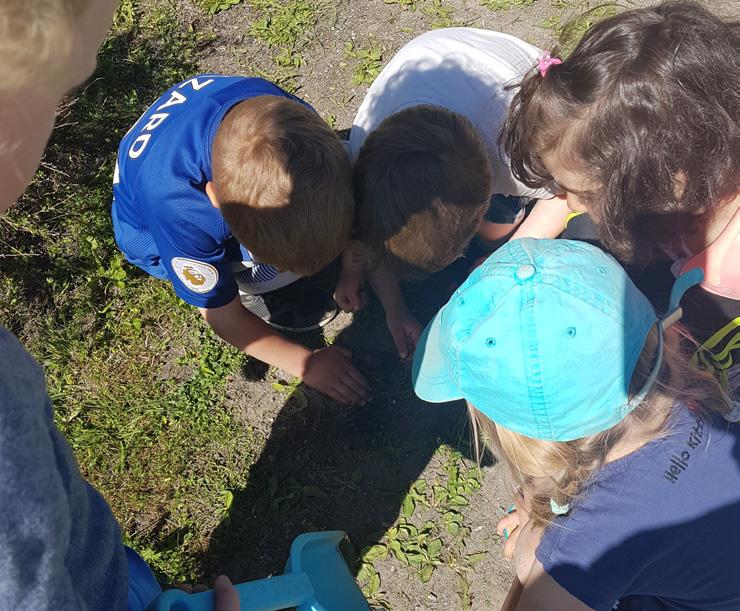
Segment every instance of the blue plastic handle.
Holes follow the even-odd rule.
[[[305,573],[293,573],[240,584],[235,586],[239,596],[241,611],[275,611],[298,606],[312,598],[314,593],[313,587]],[[215,599],[213,591],[191,594],[174,589],[163,592],[148,608],[147,611],[213,611],[215,607]]]

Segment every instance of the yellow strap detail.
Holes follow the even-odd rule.
[[[571,220],[576,217],[584,213],[582,212],[576,211],[572,211],[568,213],[568,214],[565,221],[565,227],[566,229],[568,225]]]

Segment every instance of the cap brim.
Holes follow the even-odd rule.
[[[415,393],[422,400],[433,403],[441,403],[456,400],[463,398],[460,389],[453,384],[449,371],[446,366],[441,344],[441,311],[431,321],[424,330],[418,342],[414,355],[412,370],[412,382]]]

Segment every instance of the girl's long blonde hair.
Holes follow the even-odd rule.
[[[12,92],[40,79],[44,81],[59,75],[66,65],[73,43],[73,27],[75,19],[85,10],[92,0],[3,0],[0,4],[0,92]]]
[[[479,457],[481,442],[506,464],[515,485],[524,489],[531,504],[531,518],[536,526],[543,526],[551,522],[553,517],[552,501],[561,506],[569,505],[586,487],[590,476],[604,464],[612,448],[629,432],[639,429],[642,434],[655,438],[670,433],[670,413],[677,401],[681,401],[691,409],[705,414],[711,412],[727,414],[731,406],[729,399],[711,373],[697,369],[689,364],[689,355],[685,349],[687,333],[674,326],[666,331],[663,365],[655,385],[644,401],[618,424],[608,430],[577,440],[565,442],[544,441],[527,437],[498,425],[469,404],[469,408],[476,451]],[[657,334],[654,328],[647,339],[631,380],[630,395],[637,394],[652,370],[657,346]]]

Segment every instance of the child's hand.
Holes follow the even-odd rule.
[[[497,526],[497,531],[504,543],[503,554],[508,561],[513,558],[518,538],[521,533],[522,528],[529,520],[529,505],[525,498],[520,490],[515,497],[512,504],[507,513],[499,522]]]
[[[370,390],[365,378],[352,363],[352,352],[346,348],[336,345],[332,345],[313,352],[306,363],[303,379],[304,383],[330,397],[336,401],[345,405],[354,404],[365,405],[371,398]]]
[[[213,588],[215,600],[215,604],[214,611],[240,611],[240,604],[239,595],[236,589],[228,577],[224,575],[220,575],[215,579]],[[190,594],[204,593],[208,591],[207,585],[199,584],[192,586],[185,584],[180,584],[174,587]]]
[[[398,353],[401,360],[407,360],[413,356],[416,345],[423,330],[421,325],[405,306],[399,311],[387,314],[387,325]]]
[[[364,275],[363,271],[350,271],[343,269],[336,287],[333,297],[338,306],[345,312],[356,312],[363,308],[366,304],[367,298],[362,286]]]
[[[513,561],[514,568],[518,578],[524,584],[535,561],[535,553],[543,533],[542,528],[535,529],[530,521],[529,506],[527,501],[520,491],[514,500],[514,504],[507,515],[498,522],[497,530],[504,543],[503,555],[508,560]]]
[[[363,283],[365,275],[365,269],[372,254],[363,243],[353,240],[342,254],[342,270],[334,294],[334,299],[339,307],[346,312],[357,312],[366,304],[366,296],[363,290]]]
[[[215,611],[240,611],[240,604],[238,592],[228,577],[224,575],[216,577],[214,584],[214,593],[216,601],[215,607]]]

